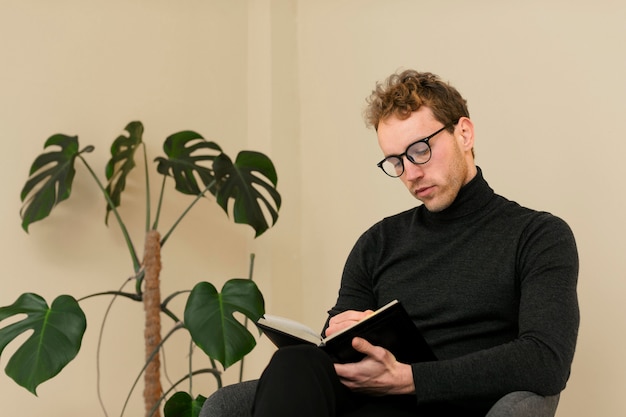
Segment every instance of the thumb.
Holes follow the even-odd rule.
[[[374,346],[366,340],[362,338],[358,337],[354,337],[352,341],[352,345],[354,349],[361,353],[363,353],[367,355],[374,349]]]

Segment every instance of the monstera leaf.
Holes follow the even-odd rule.
[[[61,134],[52,135],[45,143],[44,148],[53,147],[60,147],[60,150],[52,150],[38,156],[31,166],[28,179],[21,192],[21,200],[23,204],[20,213],[23,229],[27,232],[30,224],[46,218],[57,204],[69,198],[75,173],[74,164],[76,158],[79,154],[77,136],[69,136]],[[91,152],[94,148],[90,146],[80,152]]]
[[[144,129],[143,125],[140,121],[129,122],[125,129],[128,133],[128,136],[120,135],[113,143],[111,147],[111,158],[108,162],[105,168],[105,174],[108,181],[106,191],[115,207],[119,207],[121,203],[121,194],[125,188],[126,184],[126,179],[131,170],[135,167],[134,156],[137,149],[142,142],[142,137]],[[108,217],[112,207],[107,203],[106,211],[105,224],[108,224]]]
[[[269,228],[263,209],[272,217],[272,225],[276,222],[281,203],[280,194],[276,191],[277,177],[275,169],[270,159],[262,153],[251,151],[241,151],[238,155],[234,164],[227,155],[221,154],[214,162],[213,167],[219,186],[216,196],[217,202],[224,211],[228,213],[229,200],[234,199],[233,212],[235,223],[247,224],[255,228],[256,238]]]
[[[164,417],[198,417],[201,409],[206,399],[203,395],[198,395],[195,400],[186,392],[176,392],[166,403],[164,409]]]
[[[211,167],[202,164],[208,162],[212,163],[215,158],[222,151],[216,143],[207,141],[197,133],[192,131],[182,131],[169,136],[165,141],[163,147],[164,151],[168,158],[158,157],[154,160],[158,162],[157,170],[160,174],[170,176],[174,178],[177,190],[185,194],[198,195],[202,193],[207,186],[214,185],[214,176]],[[196,175],[200,178],[204,186],[200,186],[197,181]]]
[[[255,322],[264,314],[264,301],[261,293],[253,281],[244,279],[231,279],[225,283],[220,294],[213,285],[207,282],[200,282],[193,289],[187,301],[184,314],[185,326],[189,331],[194,342],[210,357],[220,362],[226,368],[240,360],[255,347],[256,341],[250,332],[232,315],[237,311]]]
[[[60,296],[54,300],[50,308],[42,297],[31,293],[25,293],[20,296],[14,304],[0,308],[0,321],[16,315],[26,314],[26,318],[0,329],[0,355],[8,344],[21,334],[27,331],[32,331],[31,335],[16,351],[9,360],[5,371],[14,381],[36,395],[36,388],[43,382],[57,375],[78,353],[86,327],[86,319],[76,300],[72,297],[67,295]]]

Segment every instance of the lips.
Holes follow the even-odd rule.
[[[426,187],[421,187],[415,190],[415,193],[416,197],[421,198],[426,197],[430,194],[431,194],[434,188],[434,186],[428,186]]]

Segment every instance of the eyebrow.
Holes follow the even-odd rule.
[[[417,139],[409,143],[401,154],[393,154],[385,155],[385,159],[391,157],[400,157],[400,155],[404,154],[407,152],[408,148],[417,143],[423,141],[428,140],[432,138],[443,131],[447,129],[451,125],[444,125],[444,126],[435,132],[429,135],[424,136],[420,139]]]

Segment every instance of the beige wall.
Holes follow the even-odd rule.
[[[11,304],[20,292],[35,291],[50,299],[64,291],[78,296],[119,286],[130,271],[130,261],[115,227],[104,228],[102,202],[81,168],[72,199],[62,204],[51,219],[33,226],[29,236],[19,228],[19,195],[29,165],[51,133],[78,134],[83,145],[94,144],[98,150],[89,157],[98,173],[103,171],[107,146],[129,120],[143,120],[151,158],[158,155],[164,137],[180,129],[194,129],[221,144],[230,154],[247,147],[269,153],[277,165],[284,204],[278,226],[255,242],[249,229],[230,224],[216,208],[207,203],[181,226],[164,251],[164,292],[189,287],[202,278],[220,285],[226,278],[246,275],[248,252],[257,253],[256,279],[267,298],[268,309],[319,327],[335,297],[343,262],[357,236],[376,220],[416,204],[399,183],[384,177],[373,165],[380,157],[373,132],[364,127],[361,117],[363,100],[375,83],[397,69],[412,67],[436,72],[456,85],[468,100],[477,129],[477,162],[496,191],[525,205],[555,213],[568,221],[577,236],[581,258],[580,293],[582,324],[572,377],[561,401],[558,416],[626,415],[626,407],[618,394],[626,384],[625,308],[620,299],[626,293],[622,212],[626,205],[617,185],[626,173],[622,160],[626,150],[619,129],[626,107],[626,57],[624,53],[626,5],[616,1],[441,1],[437,2],[353,0],[279,1],[104,1],[0,1],[0,53],[2,57],[0,110],[6,158],[0,170],[3,191],[0,221],[3,237],[0,258],[4,266],[0,305]],[[97,402],[94,392],[95,340],[106,299],[83,302],[91,321],[80,358],[54,380],[41,386],[37,400],[0,374],[0,397],[4,415],[45,413],[52,417],[92,412]],[[141,353],[141,308],[119,300],[106,330],[103,383],[110,414],[118,415],[124,396],[136,374]],[[125,199],[124,213],[141,243],[142,196]],[[264,339],[247,362],[247,377],[256,377],[273,349]],[[163,224],[169,224],[187,202],[171,192]],[[175,378],[185,362],[172,352],[167,356]],[[126,415],[138,415],[141,406],[136,394]],[[139,176],[130,188],[141,188]],[[215,387],[207,380],[207,391]]]

